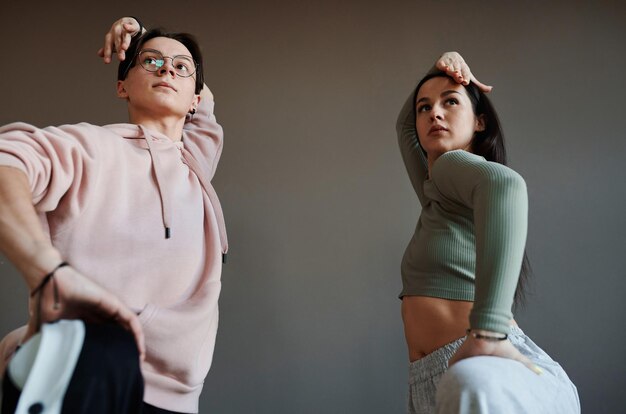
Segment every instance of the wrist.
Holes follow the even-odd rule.
[[[142,35],[146,30],[145,27],[140,20],[140,19],[134,16],[128,16],[131,18],[135,20],[139,26],[139,30],[130,36],[134,37]]]
[[[504,341],[508,339],[508,334],[499,332],[492,331],[481,329],[475,329],[469,328],[471,329],[467,329],[466,334],[468,338],[471,337],[475,339],[488,341],[493,342]]]
[[[36,242],[31,254],[28,257],[24,264],[16,266],[23,276],[30,291],[36,288],[40,284],[44,277],[63,261],[60,253],[47,242]]]

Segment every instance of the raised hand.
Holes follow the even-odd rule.
[[[126,56],[125,52],[126,52],[131,42],[131,38],[142,30],[142,28],[137,20],[131,17],[123,17],[113,23],[110,29],[105,36],[104,41],[104,46],[98,50],[98,55],[103,58],[104,63],[109,64],[112,60],[113,53],[117,53],[117,57],[121,61],[125,60]]]
[[[477,85],[479,89],[486,93],[491,91],[493,87],[482,83],[475,78],[467,64],[459,53],[453,51],[444,53],[437,61],[435,65],[438,69],[445,72],[459,83],[467,85],[471,82]]]

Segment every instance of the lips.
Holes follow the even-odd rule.
[[[434,125],[430,128],[429,133],[429,134],[443,131],[448,131],[448,129],[440,125]]]
[[[160,87],[164,87],[169,88],[175,91],[178,91],[172,85],[166,82],[159,82],[153,85],[154,88]]]

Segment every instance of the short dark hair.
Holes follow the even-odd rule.
[[[485,125],[484,131],[477,131],[474,136],[471,143],[471,152],[484,158],[489,161],[496,162],[503,165],[507,165],[507,158],[504,140],[504,136],[499,118],[495,109],[488,97],[472,82],[464,86],[471,102],[475,116],[483,116]],[[528,288],[529,281],[532,274],[532,269],[526,251],[524,252],[520,274],[514,297],[514,306],[519,307],[524,305]],[[444,72],[439,72],[431,72],[421,79],[415,91],[415,99],[417,99],[418,92],[422,85],[429,80],[435,77],[446,77],[456,81]]]
[[[160,28],[152,29],[133,39],[126,53],[126,59],[120,62],[118,69],[118,80],[122,80],[126,79],[129,70],[136,65],[136,60],[137,54],[146,42],[157,37],[166,37],[177,41],[184,45],[189,51],[192,57],[197,64],[195,83],[195,94],[200,94],[204,84],[203,69],[203,60],[201,50],[197,41],[193,35],[186,33],[172,32],[168,32]]]

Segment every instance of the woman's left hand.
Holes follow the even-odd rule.
[[[522,354],[519,351],[509,340],[495,341],[490,341],[482,339],[477,339],[469,334],[461,346],[448,362],[449,367],[458,362],[464,359],[476,356],[493,356],[515,360],[520,362],[540,376],[542,369],[535,365],[532,361]]]

